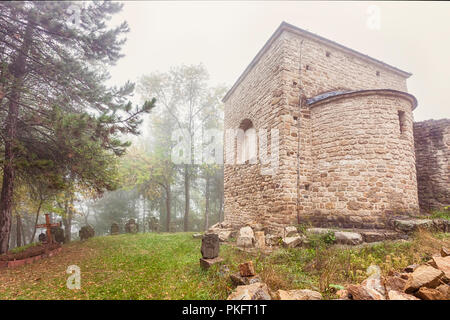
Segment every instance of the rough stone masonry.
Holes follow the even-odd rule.
[[[226,163],[224,184],[225,221],[238,228],[248,223],[262,224],[270,230],[307,221],[316,226],[351,228],[386,228],[389,218],[417,214],[421,208],[449,204],[449,120],[444,120],[434,129],[436,123],[413,123],[413,111],[417,105],[415,97],[408,93],[406,81],[411,74],[314,34],[283,22],[263,47],[224,98],[225,108],[224,129],[242,129],[245,133],[263,130],[279,129],[278,167],[275,174],[263,174],[261,170],[271,165],[260,161],[260,149],[256,149],[256,164],[244,156],[250,154],[247,143],[226,134],[224,152],[225,159],[233,159],[232,163]],[[270,133],[264,150],[271,155]],[[244,163],[238,164],[238,154],[243,154]],[[440,133],[424,134],[437,129]],[[434,196],[434,190],[441,190]]]

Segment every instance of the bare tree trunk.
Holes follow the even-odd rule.
[[[36,212],[36,216],[35,221],[33,228],[33,232],[29,243],[31,243],[35,240],[34,239],[36,232],[36,227],[38,220],[40,212],[43,202],[42,198],[41,198],[39,203],[38,208]]]
[[[168,232],[172,231],[170,230],[171,214],[171,198],[170,189],[170,185],[168,185],[166,189],[166,231]]]
[[[190,200],[190,184],[189,165],[185,163],[184,170],[184,177],[185,197],[185,203],[184,224],[183,229],[185,232],[189,230],[188,226],[189,220]]]
[[[205,196],[205,211],[204,224],[204,228],[205,232],[208,228],[209,226],[209,217],[210,191],[210,179],[208,175],[206,177]]]
[[[16,247],[21,247],[22,245],[22,226],[20,214],[17,213],[16,216]]]

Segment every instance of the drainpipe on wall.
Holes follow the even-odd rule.
[[[302,39],[300,43],[299,54],[299,90],[300,88],[299,97],[299,115],[297,119],[297,131],[298,129],[297,136],[298,140],[297,151],[297,181],[296,185],[297,205],[297,223],[300,224],[300,218],[299,207],[300,203],[299,194],[300,172],[300,133],[301,111],[303,100],[302,93],[303,91],[301,78],[302,64],[302,47],[304,39]]]

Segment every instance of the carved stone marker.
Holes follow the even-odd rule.
[[[218,257],[219,253],[220,244],[219,242],[219,238],[217,234],[205,234],[202,240],[202,244],[201,249],[202,257],[206,259],[212,259]]]
[[[87,225],[88,226],[84,226],[79,230],[79,234],[80,240],[85,240],[95,236],[95,231],[91,226]]]
[[[115,223],[112,223],[110,230],[110,234],[113,235],[118,235],[119,233],[119,226],[118,224],[114,222]]]
[[[126,224],[125,227],[125,231],[128,233],[137,233],[139,229],[138,224],[136,223],[134,219],[130,219]]]

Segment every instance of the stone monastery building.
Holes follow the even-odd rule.
[[[261,170],[271,166],[259,160],[260,148],[249,152],[239,139],[225,137],[225,159],[234,159],[225,166],[225,221],[235,226],[241,226],[247,223],[258,223],[273,229],[307,221],[316,226],[351,228],[385,228],[390,218],[419,213],[420,208],[426,210],[450,204],[450,119],[431,120],[416,124],[413,121],[413,110],[418,106],[415,97],[407,92],[406,81],[411,74],[322,37],[283,22],[252,61],[223,99],[225,106],[224,130],[241,128],[244,132],[278,129],[279,146],[278,151],[279,166],[274,174],[263,174]],[[267,140],[267,153],[272,154],[271,137],[269,133]],[[241,150],[244,164],[235,164]],[[252,152],[256,153],[256,162],[249,160]]]

